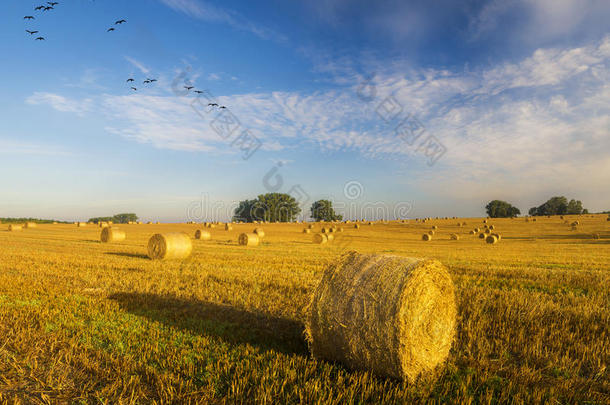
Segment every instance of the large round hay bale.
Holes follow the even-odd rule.
[[[99,222],[98,226],[101,228],[104,228],[109,226],[107,222]]]
[[[435,235],[435,231],[434,230],[430,230],[429,232],[428,230],[428,234],[432,236],[433,235]]]
[[[260,238],[261,238],[265,237],[265,233],[263,229],[261,228],[255,228],[253,232],[255,234]]]
[[[156,234],[151,237],[148,244],[148,256],[154,260],[177,259],[183,259],[188,257],[192,251],[192,243],[190,237],[184,233],[167,233],[165,234]]]
[[[480,228],[476,227],[478,228],[474,228],[475,233],[476,233],[480,232]]]
[[[484,233],[480,233],[479,236],[480,239],[485,239],[487,236],[487,234],[483,232]]]
[[[246,246],[256,246],[258,245],[260,241],[259,237],[260,236],[255,233],[243,233],[239,235],[238,241],[239,245]]]
[[[359,229],[360,227],[360,225],[358,224],[354,224],[354,229]]]
[[[438,229],[438,226],[437,225],[433,225],[431,229],[436,230]]]
[[[308,227],[308,229],[313,229],[314,227],[314,225],[313,224],[309,224]]]
[[[126,236],[125,232],[116,228],[108,227],[104,227],[101,232],[100,238],[101,242],[106,243],[119,242],[125,240]]]
[[[450,240],[459,240],[459,235],[455,234],[451,234],[450,238],[452,239]]]
[[[209,240],[211,239],[211,235],[210,232],[201,229],[197,229],[195,233],[194,238],[198,240]]]
[[[495,229],[495,226],[494,225],[490,225],[488,229],[493,230]]]
[[[476,234],[475,230],[472,230],[468,233],[471,235],[475,235]]]
[[[485,239],[485,241],[489,244],[494,244],[498,242],[498,238],[494,235],[488,235]]]
[[[311,229],[309,228],[304,228],[303,230],[304,231],[302,232],[307,234],[311,233]]]
[[[327,235],[327,240],[328,242],[332,242],[334,239],[334,235],[332,234],[327,234],[326,237]]]
[[[233,229],[231,225],[229,224],[225,224],[225,230],[227,231],[231,231]]]
[[[323,244],[328,242],[328,238],[327,234],[319,233],[317,234],[315,234],[313,238],[313,242],[317,244]]]
[[[14,232],[12,231],[20,231],[22,230],[22,226],[21,225],[13,224],[9,224],[8,229],[8,231]]]
[[[336,230],[339,232],[344,232],[344,228],[342,227],[341,227]]]
[[[456,325],[456,307],[454,286],[446,267],[436,260],[431,260],[379,255],[363,255],[352,252],[342,256],[336,263],[327,268],[321,281],[313,295],[306,324],[307,338],[311,352],[316,357],[343,363],[350,368],[368,370],[378,375],[402,379],[412,382],[420,375],[427,373],[446,360],[455,335]]]
[[[422,240],[424,241],[428,241],[432,240],[432,235],[429,233],[427,233],[422,235]]]
[[[321,233],[327,234],[328,232],[329,234],[329,230],[325,227],[321,228]]]
[[[84,227],[88,224],[87,223],[81,222],[77,222],[77,227]]]
[[[501,241],[502,238],[500,234],[496,233],[495,233],[491,234],[491,235],[496,237],[499,243],[500,240]]]
[[[37,226],[38,225],[34,222],[26,222],[23,227],[23,228],[27,229],[36,228]]]

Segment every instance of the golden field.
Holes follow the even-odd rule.
[[[255,225],[237,224],[228,232],[222,227],[211,228],[211,241],[193,240],[193,254],[186,261],[150,261],[146,256],[147,241],[154,233],[183,231],[192,236],[202,226],[186,224],[120,225],[128,237],[121,243],[101,244],[98,226],[44,225],[9,233],[5,224],[0,225],[0,403],[254,403],[275,404],[292,403],[337,404],[378,403],[610,403],[610,223],[603,214],[574,217],[542,217],[531,223],[522,219],[489,219],[503,239],[493,246],[467,232],[483,225],[483,218],[377,223],[356,229],[348,223],[332,243],[313,245],[313,234],[302,234],[303,224],[263,224],[266,235],[261,245],[248,248],[237,244],[239,233],[252,231]],[[438,259],[448,267],[456,287],[458,306],[458,333],[447,361],[436,373],[411,385],[311,358],[303,335],[306,304],[328,264],[346,250]],[[420,239],[434,225],[439,226],[431,242]],[[564,222],[581,221],[576,231]],[[461,240],[450,240],[451,233],[458,233]]]

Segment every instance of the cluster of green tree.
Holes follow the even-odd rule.
[[[567,198],[563,196],[554,196],[538,207],[534,207],[529,210],[529,215],[534,216],[557,215],[573,215],[588,214],[588,210],[584,209],[581,201],[572,199],[568,202]]]
[[[103,217],[89,218],[88,222],[98,223],[103,222],[107,222],[111,221],[117,224],[125,224],[129,222],[134,222],[138,221],[138,216],[133,213],[123,213],[121,214],[117,214],[111,217]]]
[[[268,193],[259,195],[256,199],[246,200],[240,202],[234,213],[233,220],[238,221],[251,222],[255,221],[280,222],[293,222],[301,211],[301,210],[295,198],[286,193]]]
[[[0,222],[5,223],[19,223],[32,222],[42,224],[47,224],[56,222],[61,223],[66,223],[62,221],[51,220],[47,219],[27,218],[0,218]]]
[[[509,203],[504,201],[498,200],[493,200],[486,205],[486,211],[488,216],[492,218],[506,218],[515,217],[521,214],[520,210]]]
[[[316,221],[341,221],[344,217],[335,213],[333,206],[331,201],[327,200],[318,200],[312,204],[310,209],[311,213],[311,217]]]

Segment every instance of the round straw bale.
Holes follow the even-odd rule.
[[[459,240],[459,235],[455,234],[453,234],[450,236],[451,240]]]
[[[77,225],[77,227],[84,227],[88,224],[83,222],[82,222],[78,222]]]
[[[233,229],[231,225],[229,224],[225,224],[225,230],[227,231],[231,231]]]
[[[334,227],[332,227],[328,229],[328,233],[332,233],[336,232],[336,228]]]
[[[467,225],[467,222],[463,222],[462,225],[465,225],[463,226]]]
[[[314,227],[314,225],[313,224],[309,224],[308,227],[308,229],[313,229]]]
[[[345,228],[341,227],[340,228],[339,227],[337,231],[340,232],[344,232],[344,229]]]
[[[261,228],[255,228],[253,232],[255,234],[260,238],[261,238],[265,237],[265,233],[263,229]]]
[[[456,324],[456,307],[454,286],[446,267],[436,260],[431,260],[379,255],[361,255],[354,251],[344,255],[326,270],[312,298],[306,323],[306,332],[310,350],[315,357],[341,362],[350,368],[369,370],[380,376],[397,378],[413,382],[419,375],[427,373],[446,360],[455,336]]]
[[[438,226],[434,225],[432,227],[433,230],[437,230],[438,228]]]
[[[358,224],[354,224],[354,228],[357,229],[361,228],[360,227],[360,225]]]
[[[486,218],[484,221],[483,219],[483,223],[487,223],[488,222]]]
[[[37,224],[34,222],[26,222],[23,227],[26,229],[35,228],[37,227]]]
[[[435,231],[433,230],[431,230],[427,233],[430,235],[434,235],[435,233]]]
[[[480,233],[479,236],[480,239],[485,239],[487,236],[487,234],[485,233]]]
[[[491,234],[491,235],[496,237],[499,242],[502,238],[501,235],[497,233],[495,233]]]
[[[535,218],[533,218],[532,221],[535,222],[538,220]]]
[[[428,241],[432,240],[432,235],[428,233],[427,233],[423,235],[422,238],[423,241]]]
[[[246,246],[256,246],[258,245],[260,240],[258,235],[254,233],[241,233],[238,239],[238,243],[241,245]]]
[[[211,239],[211,235],[210,232],[201,229],[197,229],[195,233],[194,238],[200,240],[209,240]]]
[[[124,241],[126,237],[125,232],[116,228],[108,227],[104,227],[101,232],[100,239],[102,243],[108,243]]]
[[[494,244],[498,242],[498,238],[494,235],[490,235],[485,238],[485,239],[488,244]]]
[[[325,235],[327,236],[327,240],[328,242],[332,242],[334,239],[334,235],[330,234]]]
[[[9,224],[8,229],[8,231],[21,231],[23,226],[14,224]]]
[[[313,238],[313,242],[317,244],[323,244],[328,242],[328,239],[327,234],[317,233],[319,234],[315,234]]]
[[[472,230],[468,233],[471,235],[475,235],[476,234],[475,230]]]
[[[475,233],[476,233],[480,232],[480,228],[476,228],[474,229]]]
[[[190,237],[184,233],[167,233],[165,234],[156,234],[151,237],[148,244],[148,256],[154,260],[177,259],[183,259],[188,257],[192,251],[192,243]]]
[[[321,233],[327,234],[328,233],[329,233],[327,228],[326,227],[322,227],[324,228],[321,228]]]
[[[462,227],[463,226],[462,223],[457,223],[458,228],[459,227]]]
[[[494,230],[495,228],[495,226],[494,225],[490,225],[489,228],[490,230]]]
[[[303,233],[309,234],[310,232],[311,234],[311,229],[309,228],[305,228],[304,230],[303,228]]]
[[[217,226],[215,224],[210,223],[208,224],[208,228],[212,229],[210,228],[214,228]]]

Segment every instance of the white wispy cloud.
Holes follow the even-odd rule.
[[[125,59],[144,74],[146,75],[150,73],[151,69],[150,69],[143,64],[143,63],[139,61],[134,58],[127,56],[125,56]]]
[[[61,156],[67,156],[71,153],[56,145],[38,143],[6,139],[0,139],[0,154],[7,155],[38,155]]]
[[[232,10],[217,7],[207,2],[199,0],[159,0],[160,2],[173,9],[189,16],[203,21],[221,23],[227,24],[235,29],[243,31],[247,31],[263,39],[279,42],[287,42],[287,37],[268,28],[264,27],[249,20],[238,13]]]
[[[36,92],[26,99],[26,103],[32,105],[42,105],[47,104],[56,110],[62,112],[69,112],[81,115],[89,111],[94,101],[90,98],[79,100],[73,100],[57,94],[42,92]]]

